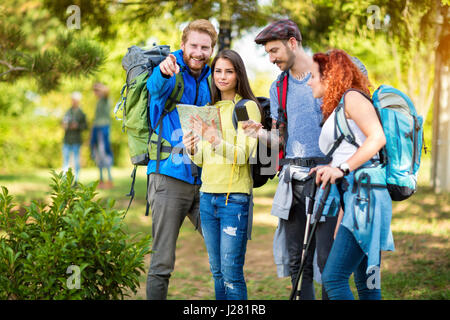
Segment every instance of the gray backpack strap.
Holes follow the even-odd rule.
[[[337,138],[341,135],[343,136],[344,140],[345,140],[351,144],[358,148],[360,147],[358,143],[357,144],[355,136],[354,134],[350,128],[347,120],[345,116],[345,107],[344,102],[340,103],[336,109],[335,114],[335,138]]]
[[[339,146],[343,140],[344,140],[358,148],[361,146],[356,142],[355,136],[350,128],[346,117],[345,116],[345,96],[348,92],[352,91],[356,91],[360,93],[365,97],[372,103],[372,100],[367,95],[367,94],[357,89],[352,88],[345,91],[338,105],[335,110],[335,127],[334,132],[335,142],[330,150],[327,154],[326,157],[330,159],[332,155]]]

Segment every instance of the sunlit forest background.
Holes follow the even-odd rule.
[[[258,96],[268,96],[268,89],[277,72],[264,55],[264,49],[254,44],[253,38],[266,23],[276,18],[290,18],[297,22],[304,38],[303,45],[311,53],[336,48],[343,49],[362,60],[367,67],[374,91],[381,83],[390,84],[410,94],[419,112],[426,120],[426,145],[431,146],[431,136],[434,60],[437,47],[434,17],[444,4],[439,1],[211,1],[133,1],[134,5],[125,5],[128,1],[45,1],[5,0],[0,6],[0,38],[3,44],[0,73],[15,68],[19,68],[1,76],[0,83],[0,146],[1,172],[8,172],[30,168],[57,168],[61,166],[61,142],[64,134],[60,122],[63,114],[70,106],[70,93],[75,90],[83,93],[82,107],[89,120],[93,119],[96,103],[92,88],[94,81],[105,82],[111,89],[110,100],[113,105],[118,101],[120,90],[125,80],[125,73],[121,66],[121,60],[131,44],[150,48],[154,44],[169,44],[174,51],[179,48],[182,30],[193,17],[209,18],[219,30],[224,18],[224,8],[229,8],[231,47],[242,53],[250,75],[252,88]],[[126,136],[122,133],[120,121],[112,121],[112,139],[116,167],[128,166]],[[86,143],[82,150],[82,166],[92,166]],[[74,21],[77,11],[69,9],[72,4],[79,5],[79,30]]]
[[[303,46],[309,54],[339,48],[360,59],[367,68],[373,91],[381,84],[389,84],[408,94],[425,121],[425,144],[428,150],[439,145],[433,138],[436,122],[434,109],[436,88],[440,81],[436,76],[442,70],[448,73],[450,36],[448,0],[369,0],[355,1],[333,0],[222,0],[218,1],[196,0],[41,0],[3,0],[0,4],[0,185],[5,185],[23,206],[37,199],[47,201],[49,197],[50,170],[61,171],[64,130],[61,125],[62,116],[71,106],[71,92],[80,91],[83,96],[81,104],[91,129],[97,102],[92,89],[94,82],[101,81],[109,87],[111,108],[118,102],[125,77],[121,62],[129,47],[135,45],[148,49],[157,44],[168,44],[174,52],[180,47],[182,31],[189,21],[198,18],[208,18],[220,32],[215,54],[222,47],[230,47],[241,54],[246,65],[252,88],[256,95],[268,97],[270,86],[279,72],[264,53],[264,48],[253,43],[254,37],[266,25],[275,19],[290,18],[298,24],[303,37]],[[392,225],[397,251],[382,257],[384,297],[388,299],[450,299],[450,261],[448,240],[450,233],[450,193],[437,194],[432,186],[433,169],[432,152],[422,153],[422,166],[419,175],[419,192],[409,200],[395,204]],[[267,185],[255,191],[255,211],[254,240],[249,242],[245,270],[248,281],[250,299],[288,299],[290,281],[278,281],[272,255],[272,240],[277,221],[269,214],[277,179]],[[188,223],[182,229],[177,250],[177,263],[169,291],[169,299],[214,299],[214,291],[203,241]],[[114,158],[114,189],[100,191],[100,196],[116,200],[116,208],[123,211],[127,206],[132,167],[128,154],[127,137],[111,109],[111,141]],[[136,197],[125,219],[129,235],[151,233],[151,219],[145,216],[146,168],[139,168],[136,184]],[[83,132],[80,181],[87,184],[98,179],[98,173],[90,156],[89,143],[90,129]],[[131,299],[145,299],[145,272],[140,277],[140,290],[131,294]],[[146,269],[150,258],[146,257]]]

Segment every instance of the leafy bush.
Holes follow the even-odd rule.
[[[137,237],[130,238],[124,230],[124,212],[113,209],[114,200],[95,199],[97,183],[73,187],[74,179],[70,169],[66,175],[53,172],[51,199],[50,204],[34,201],[29,206],[19,207],[12,203],[13,197],[8,194],[7,188],[3,187],[0,196],[0,299],[122,299],[132,292],[136,293],[139,283],[139,275],[144,271],[144,256],[150,252],[150,236]]]

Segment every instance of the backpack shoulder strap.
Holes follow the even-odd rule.
[[[175,109],[176,105],[176,104],[180,103],[184,92],[184,85],[183,72],[180,68],[180,72],[176,74],[175,79],[175,84],[174,88],[166,101],[164,108],[166,111],[168,113]]]
[[[280,148],[278,158],[278,160],[282,159],[286,156],[284,151],[286,146],[287,136],[287,102],[288,80],[288,71],[283,71],[285,72],[281,73],[277,80],[276,87],[277,85],[278,105],[278,114],[276,124],[276,128],[280,130]],[[282,169],[278,162],[278,169]]]
[[[349,126],[347,119],[345,115],[345,105],[342,97],[341,101],[335,111],[335,125],[334,136],[336,140],[341,134],[345,140],[358,148],[360,146],[359,145],[356,141],[355,135],[354,134]]]
[[[352,91],[356,91],[360,93],[365,97],[372,103],[372,101],[369,96],[365,93],[357,89],[349,88],[351,89],[346,90],[341,98],[340,102],[336,108],[334,113],[335,117],[335,123],[334,134],[335,142],[330,150],[325,157],[331,157],[334,152],[339,146],[342,142],[344,140],[358,148],[360,147],[357,142],[354,134],[349,126],[347,119],[345,115],[345,96],[348,92]]]
[[[281,122],[286,123],[287,121],[287,114],[286,107],[287,101],[288,79],[288,72],[284,71],[278,78],[276,83],[277,91],[278,102],[279,106],[278,109],[277,125],[278,127]]]
[[[345,140],[358,148],[359,144],[356,141],[355,135],[350,128],[348,124],[347,118],[345,116],[345,97],[348,92],[353,91],[359,92],[361,94],[372,103],[372,100],[367,94],[360,90],[352,88],[346,90],[343,95],[340,101],[335,113],[336,117],[336,124],[335,126],[344,137]],[[337,138],[337,133],[335,129],[335,138]]]

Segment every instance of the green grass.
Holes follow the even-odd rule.
[[[425,159],[421,169],[418,192],[406,201],[393,203],[394,210],[392,224],[396,251],[382,253],[382,294],[384,299],[450,299],[450,248],[449,244],[450,224],[450,193],[434,194],[429,184],[429,159]],[[287,300],[290,292],[290,280],[286,278],[277,278],[272,252],[272,242],[277,220],[270,216],[271,203],[277,184],[277,177],[265,186],[254,191],[255,197],[254,220],[252,240],[248,242],[245,266],[244,270],[247,283],[249,299],[271,300],[276,299]],[[179,234],[176,256],[176,266],[171,278],[168,299],[214,299],[214,285],[211,277],[206,250],[202,239],[187,218]],[[19,204],[28,204],[33,200],[41,200],[48,201],[49,195],[50,170],[29,170],[0,176],[0,185],[6,186]],[[136,196],[125,218],[127,230],[130,234],[151,233],[151,217],[145,217],[146,169],[142,167],[138,171],[135,187]],[[99,197],[116,199],[116,208],[127,209],[129,198],[125,196],[129,192],[131,168],[122,169],[113,168],[114,186],[112,190],[98,190]],[[81,170],[80,183],[87,183],[98,179],[98,173],[95,168]],[[146,274],[141,274],[141,289],[131,299],[145,299],[145,290]],[[321,286],[316,283],[316,298],[321,298]],[[351,277],[351,287],[357,299],[357,295]],[[146,270],[148,270],[149,256],[146,260]]]

